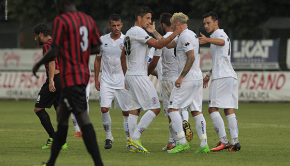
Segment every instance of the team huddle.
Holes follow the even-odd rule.
[[[44,127],[49,135],[49,139],[43,149],[51,149],[50,159],[44,165],[54,165],[60,150],[68,148],[66,142],[69,116],[73,113],[77,136],[82,137],[88,150],[94,161],[95,165],[103,165],[96,140],[95,132],[88,115],[88,99],[86,91],[90,74],[88,63],[90,54],[97,54],[94,65],[95,77],[95,87],[100,93],[101,119],[106,135],[104,149],[111,149],[114,141],[111,129],[111,118],[109,112],[114,99],[115,109],[121,109],[124,122],[124,129],[127,141],[127,150],[134,153],[150,153],[141,143],[141,135],[160,112],[160,104],[157,92],[153,84],[148,77],[150,74],[158,76],[165,115],[169,121],[169,141],[163,149],[170,153],[178,153],[190,149],[188,142],[192,141],[192,131],[188,122],[189,117],[187,109],[189,110],[196,123],[196,131],[200,140],[200,146],[194,153],[206,153],[218,151],[225,149],[229,151],[238,151],[241,147],[238,140],[238,123],[233,109],[238,109],[238,93],[237,76],[231,65],[230,59],[231,51],[230,40],[227,35],[218,25],[218,15],[212,11],[203,16],[203,23],[206,31],[210,34],[210,39],[200,33],[201,38],[187,27],[188,16],[180,12],[172,14],[164,13],[160,15],[160,23],[161,31],[157,32],[155,24],[151,22],[152,12],[148,7],[139,7],[135,14],[135,24],[123,35],[121,31],[123,24],[121,18],[118,14],[111,14],[108,26],[111,32],[100,37],[95,23],[90,16],[76,10],[73,0],[59,0],[56,5],[62,14],[55,18],[52,34],[36,29],[48,29],[36,27],[45,25],[41,24],[37,25],[34,30],[36,39],[40,45],[44,43],[44,57],[32,68],[35,75],[41,65],[46,63],[47,75],[47,80],[39,93],[39,97],[34,109]],[[220,140],[217,146],[210,149],[207,142],[206,121],[202,113],[202,106],[203,88],[207,87],[211,76],[212,78],[209,99],[209,107],[208,111]],[[200,66],[199,44],[210,43],[213,65],[211,70],[203,77]],[[58,129],[55,133],[45,108],[50,108],[53,103],[57,111]],[[224,122],[218,111],[219,107],[223,109],[227,119],[231,139],[231,143],[227,138]],[[138,123],[138,119],[141,111],[146,111]],[[99,79],[100,69],[102,69],[101,78]],[[148,46],[152,47],[149,53]],[[147,32],[153,34],[152,38]],[[48,44],[50,49],[45,49]]]

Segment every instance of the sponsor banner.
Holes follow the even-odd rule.
[[[290,72],[237,72],[239,85],[239,101],[265,101],[269,102],[276,101],[290,101],[290,84],[285,82],[289,82],[290,78]],[[39,78],[34,77],[31,72],[0,72],[0,98],[11,99],[36,99],[39,91],[43,84],[46,80],[46,76],[45,72],[39,72],[38,74]],[[99,100],[99,91],[96,90],[95,85],[94,74],[92,73],[90,80],[90,100]],[[150,78],[156,88],[159,95],[159,99],[161,99],[159,84],[158,80],[154,76],[150,76]],[[205,88],[203,92],[203,100],[208,102],[209,94],[209,88]]]
[[[288,83],[290,79],[290,72],[237,72],[239,81],[239,101],[290,101],[290,84]]]
[[[232,63],[234,69],[245,70],[275,70],[279,69],[278,57],[279,45],[279,40],[234,40],[232,43],[232,55],[231,59]]]
[[[0,49],[0,71],[31,71],[34,64],[43,57],[42,53],[42,49]],[[91,69],[94,69],[94,65],[95,55],[90,57],[90,65]],[[44,65],[42,65],[40,69],[40,71],[45,71]]]
[[[33,99],[37,100],[36,99],[40,90],[42,86],[45,82],[47,78],[45,72],[39,72],[36,74],[40,77],[38,78],[34,77],[32,73],[33,72],[1,72],[0,70],[0,99]],[[92,72],[90,79],[90,100],[98,100],[99,98],[99,91],[96,90],[95,85],[94,72]],[[155,76],[150,76],[150,78],[157,90],[159,92],[159,85],[158,81]],[[160,92],[159,94],[160,100],[161,98]]]

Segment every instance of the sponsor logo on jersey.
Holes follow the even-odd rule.
[[[185,43],[185,46],[188,46],[189,44],[189,42]]]
[[[122,43],[119,45],[121,50],[125,47],[124,46]]]
[[[106,43],[105,42],[104,47],[108,47],[108,44]]]
[[[145,39],[148,39],[149,37],[150,36],[146,36]]]
[[[154,97],[152,98],[153,104],[156,104],[157,102],[156,98]]]

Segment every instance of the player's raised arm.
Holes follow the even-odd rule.
[[[208,43],[217,45],[222,46],[224,46],[225,42],[224,39],[214,38],[208,38],[204,35],[201,33],[200,32],[201,37],[199,37],[199,42],[200,44],[204,44]]]

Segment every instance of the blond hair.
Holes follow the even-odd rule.
[[[175,22],[179,22],[181,25],[186,24],[187,24],[188,19],[189,19],[187,15],[186,15],[181,12],[177,13],[174,13],[170,20],[171,23]]]

